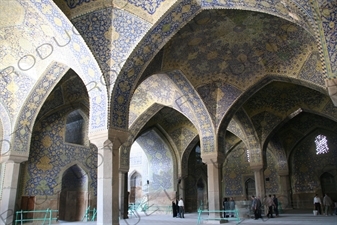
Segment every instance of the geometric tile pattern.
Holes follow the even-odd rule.
[[[157,8],[159,7],[160,3],[166,1],[164,0],[146,0],[142,1],[134,0],[128,0],[128,2],[138,7],[140,7],[147,11],[150,14],[154,14]]]
[[[331,165],[337,165],[337,150],[335,146],[337,146],[337,139],[335,134],[322,129],[316,131],[309,135],[296,146],[290,159],[291,160],[289,164],[292,166],[291,171],[293,171],[291,186],[294,193],[314,193],[321,189],[321,184],[319,183],[320,177],[322,172],[326,171],[326,166]],[[327,136],[327,138],[329,149],[329,153],[316,155],[316,146],[314,141],[316,136],[320,134]]]
[[[43,14],[38,17],[42,16],[48,23],[48,25],[53,27],[57,35],[57,40],[61,46],[66,43],[69,42],[63,53],[63,57],[68,59],[66,64],[77,72],[78,75],[83,81],[87,87],[90,100],[90,109],[89,132],[91,132],[106,129],[107,119],[107,95],[105,85],[100,82],[102,73],[100,70],[96,61],[92,55],[84,41],[74,26],[70,22],[66,16],[58,9],[52,1],[42,1],[42,2],[31,0],[28,4],[32,4],[36,10]]]
[[[268,88],[264,88],[257,92],[244,107],[247,113],[252,119],[259,137],[264,141],[263,135],[265,138],[282,120],[286,119],[286,115],[290,115],[300,108],[304,110],[308,110],[312,112],[321,112],[324,107],[332,104],[329,98],[321,93],[302,86],[287,84],[285,85],[280,82],[272,82]],[[326,116],[334,116],[337,111],[333,109],[334,113],[327,113]]]
[[[0,132],[2,135],[1,137],[0,135],[1,140],[0,145],[1,150],[0,154],[6,154],[12,146],[10,144],[10,134],[12,133],[11,124],[12,123],[10,117],[9,118],[9,113],[2,103],[0,101],[0,123],[1,127],[0,128]]]
[[[65,170],[76,164],[82,169],[82,172],[76,173],[76,179],[81,182],[88,182],[89,189],[96,194],[97,190],[97,162],[98,158],[97,149],[93,146],[78,145],[65,143],[64,137],[65,133],[65,122],[66,116],[70,111],[65,110],[61,112],[52,114],[36,124],[32,136],[31,148],[26,170],[25,178],[27,182],[25,184],[24,195],[39,195],[44,196],[55,195],[59,191],[61,191],[61,186],[68,186],[62,183]]]
[[[281,140],[276,136],[274,136],[273,140],[270,141],[270,145],[268,146],[268,150],[271,151],[275,158],[278,163],[277,164],[277,169],[280,171],[284,172],[288,172],[289,170],[287,156],[285,149],[283,148]]]
[[[324,57],[326,69],[327,74],[324,74],[329,78],[337,78],[337,43],[336,39],[337,31],[337,13],[336,11],[337,5],[336,1],[329,1],[323,0],[321,1],[314,1],[313,6],[315,13],[318,18],[319,19],[315,21],[317,26],[317,34],[321,40],[321,46],[320,50],[323,58]]]
[[[312,132],[317,127],[326,129],[336,133],[337,129],[337,124],[335,120],[333,123],[331,119],[325,118],[321,116],[308,113],[304,112],[292,119],[290,123],[284,125],[281,132],[277,134],[279,140],[283,148],[287,152],[288,156],[291,150],[299,144],[298,142],[304,137]]]
[[[138,137],[137,141],[142,148],[146,154],[149,161],[149,172],[148,176],[151,183],[150,188],[154,191],[158,191],[173,189],[173,159],[171,151],[169,146],[165,142],[159,134],[155,130],[151,130]]]
[[[127,103],[137,84],[136,82],[146,66],[143,62],[149,62],[153,57],[167,41],[177,30],[184,22],[189,20],[200,8],[197,4],[191,4],[190,0],[185,0],[175,5],[175,8],[164,16],[156,25],[156,26],[150,29],[147,34],[137,46],[137,49],[129,56],[129,60],[125,63],[116,83],[125,82],[129,85],[131,85],[130,88],[117,88],[113,91],[112,98],[113,99],[112,106],[112,112],[114,112],[111,119],[111,126],[114,127],[124,128],[128,126],[128,121],[126,117],[128,113]],[[118,98],[114,96],[121,96]]]
[[[223,174],[223,178],[224,192],[225,196],[245,196],[245,188],[246,176],[250,175],[254,176],[250,168],[250,164],[247,157],[246,151],[246,147],[242,144],[240,144],[229,154],[224,163],[222,168]],[[277,193],[279,181],[278,180],[277,166],[277,162],[269,151],[266,152],[267,160],[267,164],[266,169],[264,172],[264,176],[269,178],[270,182],[266,182],[266,193]]]
[[[54,86],[61,78],[65,73],[68,68],[66,66],[56,63],[55,63],[43,74],[43,78],[35,87],[34,91],[26,98],[25,105],[19,114],[11,139],[15,141],[16,146],[14,150],[15,154],[19,154],[23,156],[28,156],[32,129],[33,131],[34,122],[38,115],[37,115],[44,102],[54,87]]]

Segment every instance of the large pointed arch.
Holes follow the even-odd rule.
[[[153,26],[142,39],[126,61],[116,81],[115,86],[112,92],[111,112],[111,116],[110,126],[122,129],[126,129],[128,125],[128,107],[130,103],[132,93],[134,92],[143,73],[151,61],[160,50],[178,31],[204,9],[237,9],[257,11],[249,1],[245,2],[241,2],[207,1],[184,0],[182,1],[177,1]],[[265,4],[261,5],[259,11],[277,16],[297,24],[308,30],[314,37],[312,25],[309,21],[313,21],[313,16],[311,11],[310,7],[306,10],[296,4],[285,4],[280,4],[276,5],[270,4]],[[124,83],[123,88],[118,84]]]

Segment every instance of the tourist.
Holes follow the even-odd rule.
[[[322,214],[321,211],[321,200],[317,194],[316,194],[314,198],[314,205],[315,209],[318,213],[319,214],[321,215]]]

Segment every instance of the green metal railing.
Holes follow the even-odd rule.
[[[49,225],[51,224],[52,220],[55,220],[56,222],[57,218],[55,217],[53,217],[53,213],[59,212],[56,210],[46,209],[48,210],[40,210],[26,211],[20,210],[22,211],[16,211],[16,214],[15,225],[18,225],[19,222],[22,225],[23,225],[24,222],[31,222],[38,221],[42,221],[42,224],[40,225],[44,225],[47,221]],[[38,218],[25,218],[24,214],[28,214],[29,213],[44,213],[44,217]]]
[[[95,221],[97,215],[97,211],[96,208],[91,209],[89,205],[86,209],[85,213],[82,219],[82,221]]]
[[[237,221],[237,223],[238,225],[241,221],[238,210],[204,210],[200,208],[198,210],[198,217],[197,224],[201,224],[203,220],[220,220],[218,221],[224,220],[228,220]],[[229,217],[223,218],[221,216],[219,217],[209,217],[209,213],[218,213],[221,215],[225,213],[228,214],[226,213],[233,215],[233,217]],[[201,214],[205,213],[208,214],[203,216],[203,215]]]

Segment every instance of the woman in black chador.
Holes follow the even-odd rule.
[[[172,207],[173,217],[177,217],[177,205],[174,200],[173,202],[172,200]]]

